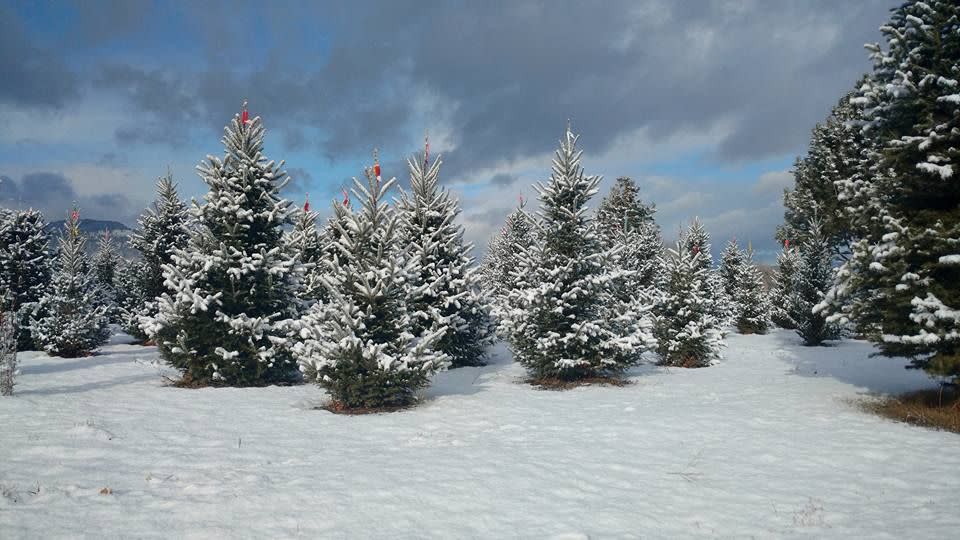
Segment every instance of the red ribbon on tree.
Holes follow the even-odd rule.
[[[429,163],[429,135],[427,130],[425,130],[425,142],[424,165],[425,170]]]
[[[342,203],[344,207],[349,206],[349,195],[346,189],[342,189],[344,196],[343,202]]]
[[[247,100],[244,100],[242,109],[241,118],[243,124],[248,124],[249,122],[249,114],[247,108],[248,103]]]
[[[789,238],[784,241],[784,246],[785,250],[789,250],[790,244]]]
[[[79,212],[76,208],[71,211],[71,220],[76,221],[80,220],[79,219]]]
[[[310,209],[309,202],[309,195],[307,192],[305,198],[305,203],[303,208],[304,210],[304,212],[309,212],[309,207]]]

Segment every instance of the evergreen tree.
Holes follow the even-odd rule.
[[[736,317],[734,324],[739,332],[743,334],[764,334],[768,331],[770,322],[770,307],[769,300],[764,286],[762,273],[752,260],[753,252],[749,249],[743,254],[743,262],[739,269],[739,275],[735,278],[737,285],[732,296],[736,311]]]
[[[533,219],[525,212],[525,202],[521,199],[521,204],[507,217],[504,225],[495,237],[490,241],[487,254],[484,259],[482,268],[483,278],[488,289],[492,294],[499,307],[500,301],[515,285],[513,277],[513,273],[517,266],[518,257],[520,252],[530,247],[534,237],[532,229]]]
[[[683,247],[691,256],[700,254],[696,260],[697,268],[703,271],[704,276],[700,281],[702,289],[702,297],[711,304],[709,309],[718,328],[725,333],[724,329],[732,323],[734,308],[731,297],[725,292],[723,280],[719,271],[713,268],[712,248],[709,233],[699,218],[695,217],[686,231],[681,231],[680,238]]]
[[[655,206],[643,204],[638,197],[639,190],[634,182],[629,177],[621,177],[606,198],[602,201],[597,213],[597,226],[602,245],[605,249],[614,250],[613,263],[617,269],[624,270],[630,273],[621,283],[622,292],[620,296],[635,294],[652,295],[659,268],[660,253],[663,248],[660,230],[654,220]]]
[[[304,308],[309,307],[310,303],[321,300],[323,296],[322,278],[324,266],[322,260],[324,253],[323,240],[316,224],[317,214],[309,210],[309,204],[305,204],[303,210],[296,211],[293,230],[285,236],[285,240],[292,252],[296,253],[304,269],[305,274],[302,279],[302,286],[301,297]]]
[[[159,305],[157,300],[162,294],[170,292],[164,284],[164,266],[172,264],[175,250],[186,249],[190,234],[190,216],[186,205],[180,199],[172,175],[169,171],[166,176],[157,179],[157,197],[152,205],[138,218],[138,230],[131,236],[130,245],[141,254],[143,265],[138,265],[140,273],[136,296],[131,296],[122,316],[125,330],[138,339],[147,339],[147,332],[139,325],[152,323],[159,313]],[[137,305],[137,296],[141,296],[143,300],[142,305]]]
[[[14,311],[5,311],[2,306],[13,303],[8,299],[9,291],[3,290],[0,295],[0,396],[12,396],[17,372],[17,326]],[[5,216],[0,215],[0,220]]]
[[[0,311],[5,309],[14,312],[18,330],[17,350],[26,350],[35,346],[30,325],[31,318],[39,317],[39,302],[49,285],[51,272],[51,258],[48,252],[50,237],[41,213],[33,210],[23,211],[0,211],[0,291],[7,291],[6,308],[0,300]]]
[[[739,306],[737,302],[739,295],[738,287],[741,285],[740,280],[743,275],[743,268],[745,264],[745,254],[739,247],[736,239],[731,239],[727,244],[721,254],[721,260],[719,270],[724,292],[733,302],[734,314],[734,318],[739,317]]]
[[[957,30],[960,7],[954,0],[933,0],[926,2],[908,2],[895,9],[888,24],[881,27],[888,47],[870,46],[875,67],[853,101],[863,107],[866,133],[877,139],[880,151],[874,152],[875,174],[860,183],[854,198],[870,214],[864,218],[867,230],[862,240],[855,245],[851,259],[839,270],[836,283],[817,310],[829,309],[831,322],[856,321],[858,329],[878,345],[884,354],[913,356],[915,365],[942,376],[960,378],[960,286],[960,184],[957,180],[957,150],[960,146],[960,98],[958,92],[960,65],[960,34]]]
[[[140,318],[148,301],[144,287],[145,282],[144,278],[150,271],[148,263],[142,259],[128,260],[121,259],[116,269],[114,277],[118,323],[124,332],[140,340],[145,340],[147,336],[140,327]]]
[[[101,299],[102,294],[97,282],[95,273],[85,252],[86,240],[80,231],[78,210],[74,209],[66,221],[59,242],[59,249],[51,284],[45,296],[40,300],[40,311],[42,318],[32,320],[33,335],[37,344],[53,356],[74,357],[89,355],[109,338],[107,310]]]
[[[366,186],[354,179],[354,193],[362,206],[356,214],[340,204],[339,218],[332,222],[338,233],[332,258],[324,259],[328,266],[323,277],[329,301],[315,304],[300,322],[300,340],[294,348],[303,373],[329,392],[336,408],[355,409],[405,406],[414,402],[418,390],[428,385],[433,374],[448,364],[447,356],[433,348],[447,329],[439,328],[418,334],[412,334],[412,320],[422,316],[408,301],[410,290],[406,284],[420,273],[419,259],[406,253],[399,236],[400,218],[387,204],[386,197],[396,180],[383,181],[368,168]]]
[[[541,206],[535,226],[538,238],[530,247],[521,251],[513,275],[516,285],[508,294],[503,327],[517,359],[535,379],[553,378],[567,380],[619,374],[635,362],[651,338],[643,313],[614,312],[615,300],[611,291],[611,284],[621,273],[605,269],[611,254],[603,248],[596,234],[596,228],[587,215],[587,202],[596,194],[600,176],[585,176],[580,165],[581,152],[576,149],[577,137],[568,128],[553,163],[553,172],[547,184],[537,184]]]
[[[654,335],[657,341],[657,351],[663,365],[686,367],[704,367],[719,357],[719,352],[722,345],[722,335],[718,327],[718,322],[712,312],[712,300],[706,295],[705,278],[709,269],[703,267],[704,251],[688,250],[682,238],[674,249],[668,249],[662,265],[664,269],[661,286],[662,293],[653,309],[654,319]]]
[[[290,222],[291,204],[279,195],[288,180],[281,164],[267,160],[263,153],[264,128],[259,116],[249,121],[237,114],[226,128],[223,143],[226,149],[223,160],[210,155],[197,169],[209,188],[204,203],[195,206],[196,223],[186,248],[172,248],[174,262],[163,266],[165,282],[172,292],[164,292],[159,298],[159,313],[141,325],[158,346],[167,362],[182,372],[184,383],[243,386],[267,384],[290,380],[296,373],[287,337],[291,321],[297,313],[296,293],[301,272],[296,256],[283,242],[283,226]]]
[[[778,255],[774,287],[771,293],[771,316],[772,322],[785,329],[797,329],[796,323],[790,315],[790,304],[794,289],[793,283],[799,261],[799,255],[795,246],[791,248],[789,242],[785,242],[782,252]]]
[[[828,323],[822,313],[813,311],[814,306],[821,302],[825,292],[832,284],[833,276],[831,247],[824,233],[821,221],[814,215],[808,228],[807,242],[802,246],[801,255],[797,263],[793,277],[792,293],[788,300],[790,319],[795,322],[798,335],[803,339],[804,345],[811,346],[821,345],[824,341],[839,338],[839,330],[835,325]]]
[[[439,158],[427,167],[424,155],[408,161],[411,186],[410,193],[403,192],[398,204],[400,241],[417,261],[419,271],[408,284],[412,311],[423,314],[424,318],[411,320],[414,335],[441,328],[447,328],[433,348],[449,356],[451,367],[484,365],[487,347],[492,344],[494,327],[490,317],[489,299],[482,293],[471,254],[472,246],[463,242],[463,227],[454,222],[460,211],[457,202],[448,191],[439,187],[438,174],[442,162]]]
[[[92,264],[95,276],[101,292],[101,301],[107,309],[107,316],[110,322],[120,322],[121,317],[118,304],[119,300],[115,282],[119,264],[121,260],[109,231],[104,230],[99,238],[97,250],[93,257]]]

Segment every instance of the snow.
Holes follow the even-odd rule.
[[[588,387],[562,392],[536,390],[519,382],[525,372],[499,347],[494,365],[440,373],[419,408],[391,414],[346,417],[314,409],[326,399],[316,386],[190,390],[165,387],[156,350],[113,340],[98,356],[76,359],[51,358],[42,353],[21,353],[22,371],[14,398],[0,398],[0,530],[4,539],[76,536],[95,530],[98,537],[305,538],[567,538],[686,537],[949,538],[960,528],[955,496],[960,486],[960,436],[896,423],[860,411],[850,401],[873,392],[897,392],[935,385],[924,373],[904,370],[902,359],[869,358],[870,345],[848,340],[827,348],[803,348],[794,334],[779,331],[766,336],[729,336],[726,359],[714,367],[692,370],[643,366],[630,372],[635,384],[624,387]]]

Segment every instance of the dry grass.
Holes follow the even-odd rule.
[[[932,389],[912,392],[898,396],[862,403],[863,408],[868,411],[890,419],[926,427],[960,433],[960,390],[956,387],[942,387],[938,389]]]
[[[608,376],[595,376],[573,380],[568,380],[556,378],[551,378],[529,379],[524,381],[538,389],[545,390],[562,391],[584,386],[607,386],[624,387],[633,383],[629,380],[618,377]]]
[[[386,413],[396,412],[406,410],[414,407],[416,403],[405,405],[374,407],[359,407],[351,408],[339,401],[332,401],[317,408],[336,414],[351,415],[360,415]]]

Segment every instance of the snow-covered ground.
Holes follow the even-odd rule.
[[[115,343],[93,358],[61,359],[25,353],[16,397],[0,400],[0,538],[70,537],[323,538],[655,538],[720,537],[951,538],[960,530],[960,436],[896,423],[863,413],[849,402],[864,393],[907,390],[934,384],[919,372],[902,370],[902,361],[868,357],[870,346],[849,341],[830,348],[803,349],[789,332],[764,336],[731,336],[724,362],[712,368],[691,370],[645,367],[634,370],[630,387],[587,387],[564,392],[540,391],[518,382],[524,373],[502,351],[495,365],[440,374],[420,407],[400,413],[346,417],[314,409],[325,397],[316,386],[187,390],[164,386],[155,349]]]

